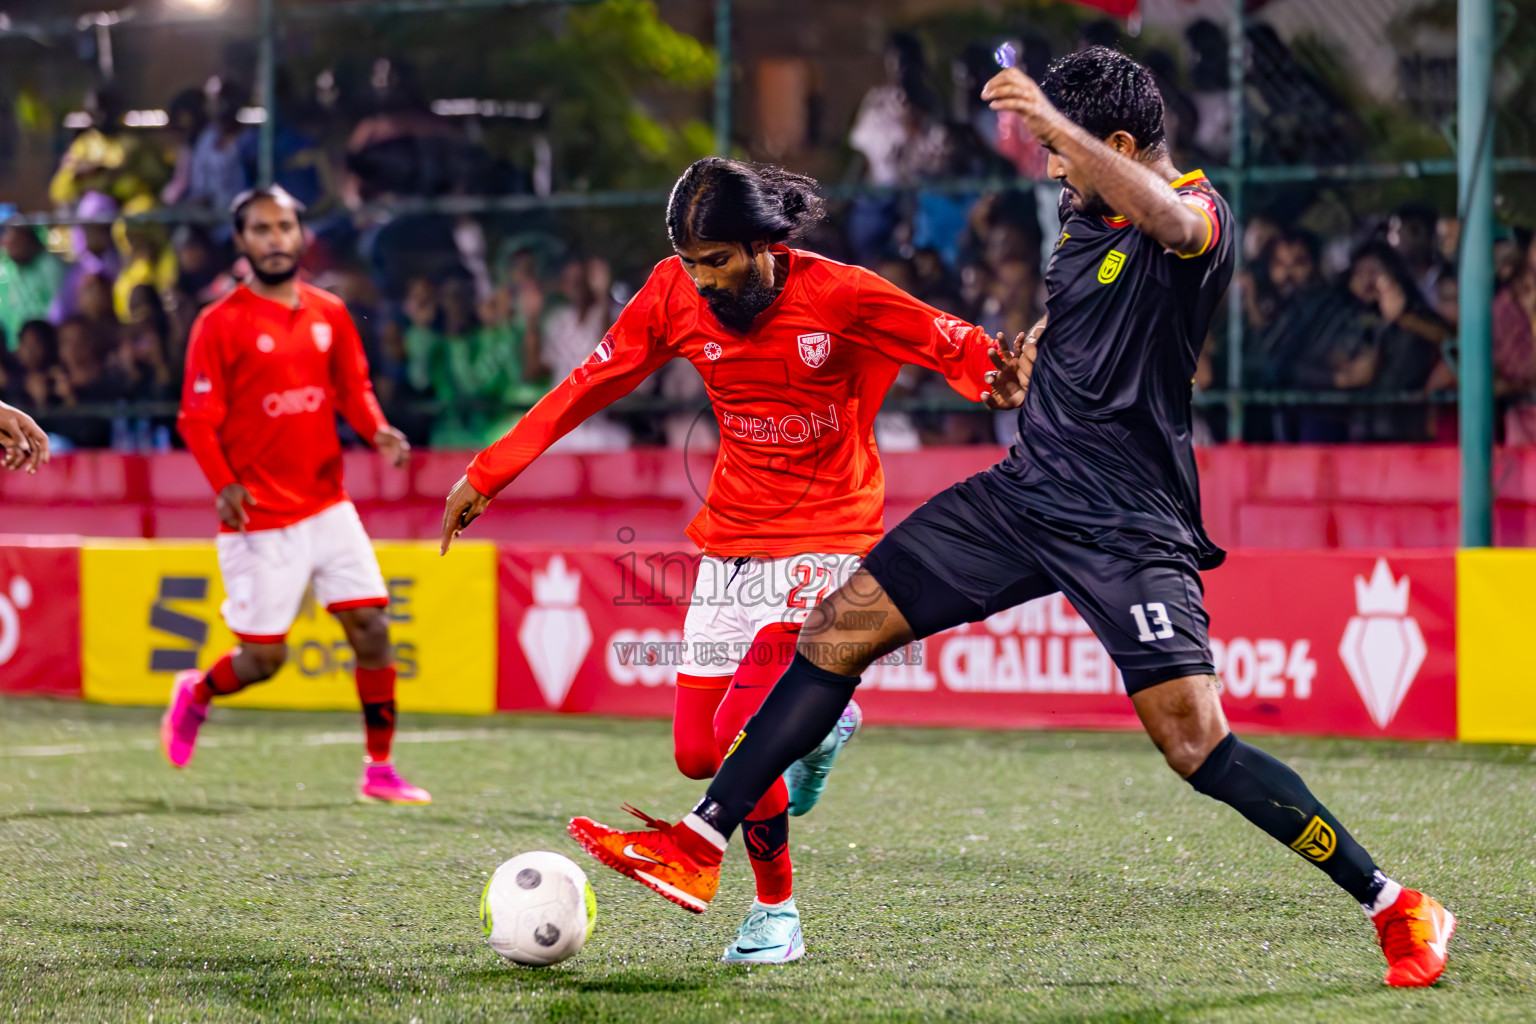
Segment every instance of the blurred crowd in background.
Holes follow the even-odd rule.
[[[654,221],[640,253],[616,251],[598,221],[566,222],[547,212],[459,215],[410,209],[411,199],[544,192],[546,171],[495,155],[461,121],[434,113],[406,64],[378,62],[371,108],[340,129],[311,98],[282,98],[274,128],[274,179],[308,206],[306,276],[345,299],[361,331],[385,411],[418,444],[475,448],[491,442],[592,350],[654,262],[668,255],[658,206],[640,212]],[[152,133],[124,126],[125,105],[109,87],[85,97],[85,123],[63,153],[49,190],[56,212],[104,222],[50,230],[10,222],[0,240],[0,398],[32,410],[63,445],[161,451],[175,444],[174,413],[189,330],[199,309],[234,287],[243,273],[222,210],[258,177],[258,128],[246,114],[253,99],[241,83],[215,79],[170,98],[167,125]],[[1260,442],[1453,441],[1454,405],[1430,400],[1455,388],[1457,219],[1422,201],[1364,212],[1314,188],[1269,190],[1249,202],[1241,239],[1246,265],[1233,290],[1244,328],[1240,369],[1232,374],[1225,317],[1209,340],[1194,383],[1198,393],[1220,392],[1234,382],[1251,394],[1240,439]],[[897,33],[887,41],[885,80],[867,90],[844,139],[849,159],[831,217],[799,245],[866,267],[946,312],[1014,336],[1044,313],[1042,271],[1058,235],[1058,186],[1044,180],[1045,154],[1014,117],[994,115],[979,99],[980,86],[995,70],[990,43],[932,55],[916,35]],[[1247,93],[1245,152],[1249,163],[1345,163],[1362,155],[1366,130],[1345,100],[1297,60],[1274,30],[1258,23],[1249,29],[1250,60],[1264,69]],[[1136,51],[1114,22],[1087,22],[1075,42],[1132,48],[1160,80],[1174,160],[1182,169],[1211,168],[1218,188],[1233,145],[1225,28],[1199,20],[1185,30],[1183,52]],[[1536,385],[1536,255],[1527,232],[1510,232],[1499,243],[1494,353],[1507,443],[1536,443],[1536,408],[1523,402]],[[637,398],[591,422],[562,443],[569,448],[608,449],[637,444],[698,444],[713,428],[702,383],[690,366],[674,362],[637,390]],[[908,368],[876,430],[882,448],[1008,441],[1014,418],[964,408],[937,375]],[[1232,439],[1223,405],[1202,402],[1196,431],[1203,444]],[[1043,38],[1017,39],[1020,65],[1039,76],[1053,55]],[[193,223],[167,224],[124,218],[157,207],[183,211]]]

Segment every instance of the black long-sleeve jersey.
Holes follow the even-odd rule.
[[[1192,377],[1209,325],[1232,276],[1234,232],[1229,207],[1199,170],[1171,183],[1184,203],[1202,212],[1209,222],[1209,235],[1199,254],[1175,254],[1122,218],[1082,215],[1062,202],[1062,232],[1046,273],[1048,319],[1027,399],[1020,413],[1021,432],[999,469],[1024,509],[1090,541],[1127,531],[1147,533],[1192,548],[1201,569],[1219,566],[1225,555],[1204,533],[1192,439]]]

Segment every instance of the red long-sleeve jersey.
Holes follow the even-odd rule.
[[[327,292],[300,282],[298,307],[292,308],[258,296],[243,285],[203,310],[193,326],[188,348],[178,428],[216,493],[235,481],[245,486],[254,500],[247,529],[258,530],[286,527],[347,498],[342,483],[342,455],[334,418],[337,412],[368,442],[387,423],[373,391],[360,338],[342,300]]]
[[[712,315],[677,256],[660,263],[592,355],[523,417],[505,437],[477,455],[468,469],[468,480],[480,493],[495,496],[551,444],[598,410],[620,398],[672,357],[688,358],[703,375],[720,429],[721,443],[703,507],[686,532],[705,553],[729,556],[755,554],[776,557],[808,552],[865,553],[882,535],[883,476],[872,432],[873,420],[902,364],[911,363],[939,370],[959,394],[976,401],[989,390],[986,333],[919,301],[869,271],[777,245],[771,250],[787,270],[782,291],[746,335],[726,328]]]

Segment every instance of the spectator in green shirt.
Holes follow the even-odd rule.
[[[417,277],[409,282],[402,305],[402,310],[406,319],[403,335],[405,381],[411,391],[418,394],[432,391],[433,385],[433,362],[440,352],[441,341],[437,327],[439,312],[437,288],[429,279]]]
[[[13,223],[5,227],[0,239],[0,329],[4,329],[5,343],[8,352],[16,350],[21,326],[28,321],[46,319],[53,300],[61,286],[65,272],[64,264],[44,248],[36,228]]]
[[[499,288],[477,306],[473,280],[453,275],[436,286],[423,277],[410,281],[402,307],[407,321],[401,334],[401,374],[405,387],[416,394],[429,393],[441,406],[430,436],[432,446],[482,448],[500,438],[545,391],[542,364],[529,348],[535,337],[526,327],[530,316],[536,320],[542,311],[542,296],[535,287],[522,286],[514,303],[510,287]]]
[[[442,312],[437,353],[431,360],[434,396],[446,407],[431,437],[435,446],[481,448],[499,438],[520,415],[510,407],[534,402],[543,390],[524,381],[526,330],[521,312],[515,315],[506,291],[498,291],[476,308],[473,281],[462,277],[450,277],[437,288]]]

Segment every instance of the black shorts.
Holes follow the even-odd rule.
[[[964,622],[974,622],[1026,601],[1060,591],[1087,622],[1123,674],[1128,694],[1183,675],[1214,674],[1202,585],[1193,550],[1141,531],[1094,530],[1033,514],[1019,507],[1009,488],[988,469],[936,495],[888,533],[863,562],[921,639]]]

